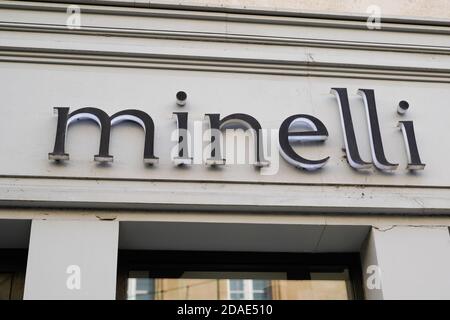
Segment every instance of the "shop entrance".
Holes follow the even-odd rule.
[[[142,221],[121,221],[119,231],[118,275],[116,298],[120,299],[141,300],[209,299],[228,300],[345,299],[362,299],[361,269],[360,249],[369,232],[369,226],[318,225],[261,223],[225,223]]]

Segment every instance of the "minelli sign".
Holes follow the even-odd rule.
[[[146,164],[153,165],[158,162],[158,157],[154,154],[155,132],[154,119],[145,111],[133,109],[123,110],[110,115],[100,109],[92,107],[87,107],[74,110],[64,107],[55,108],[58,117],[55,142],[53,151],[49,155],[49,159],[56,161],[69,161],[69,154],[65,152],[66,136],[71,124],[79,120],[94,120],[100,128],[99,152],[93,157],[96,162],[113,162],[113,157],[109,151],[111,128],[125,121],[131,121],[140,125],[144,131],[145,137],[143,157]],[[374,90],[370,89],[359,89],[358,93],[364,101],[372,160],[368,161],[361,158],[357,141],[346,88],[332,88],[330,92],[336,96],[336,107],[339,108],[341,127],[343,132],[346,156],[349,165],[353,168],[359,170],[369,169],[373,167],[383,171],[393,171],[398,169],[398,164],[389,161],[384,150]],[[330,157],[325,157],[321,159],[309,159],[301,154],[301,148],[294,148],[297,144],[314,143],[324,143],[330,135],[325,124],[313,115],[299,113],[289,116],[280,123],[276,140],[276,146],[284,159],[293,166],[310,171],[317,170],[326,165]],[[266,135],[259,121],[250,114],[238,113],[223,115],[216,113],[205,113],[203,121],[207,122],[209,128],[206,133],[208,144],[207,156],[203,158],[202,163],[213,166],[226,165],[226,159],[223,155],[223,132],[231,128],[245,130],[252,135],[255,152],[253,164],[259,168],[270,166],[270,160],[266,149],[270,147],[265,140]],[[172,158],[176,165],[190,165],[194,163],[194,158],[191,154],[192,144],[190,130],[188,123],[189,116],[188,112],[174,112],[176,139],[175,151]],[[399,150],[404,150],[408,158],[407,170],[423,170],[425,165],[421,160],[415,134],[413,120],[398,121],[399,132],[403,134],[404,146],[399,146]],[[187,94],[181,91],[177,93],[177,102],[179,106],[183,106],[187,98]],[[398,113],[402,115],[408,110],[409,104],[405,101],[401,101],[398,105]]]

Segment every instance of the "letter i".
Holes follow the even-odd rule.
[[[407,170],[424,170],[426,165],[422,162],[419,153],[415,134],[413,121],[399,121],[398,126],[402,132],[405,144],[408,160]],[[398,112],[401,116],[408,110],[409,106],[408,102],[404,101],[400,101],[398,108]]]

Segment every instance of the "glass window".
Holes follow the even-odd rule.
[[[155,280],[148,277],[148,274],[144,273],[135,272],[131,272],[128,280],[127,293],[127,300],[153,300],[155,295]]]
[[[229,293],[230,299],[235,300],[241,300],[245,299],[244,280],[239,280],[233,279],[235,280],[229,280]]]
[[[251,300],[270,300],[271,298],[271,282],[267,280],[251,280],[252,287],[252,291],[253,295]]]
[[[359,253],[312,254],[308,253],[260,253],[183,251],[147,251],[119,250],[117,298],[121,299],[138,300],[253,300],[333,300],[362,299],[362,280]]]
[[[271,300],[271,294],[270,281],[266,280],[238,279],[229,279],[229,296],[230,300]]]
[[[225,300],[309,300],[320,299],[345,300],[353,297],[347,270],[339,273],[309,273],[307,279],[301,279],[289,278],[288,273],[278,272],[273,273],[255,272],[195,272],[191,271],[182,273],[176,276],[169,274],[163,278],[161,272],[129,272],[126,299],[131,300],[190,300],[210,299]]]

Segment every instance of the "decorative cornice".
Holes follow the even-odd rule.
[[[0,21],[0,32],[26,32],[47,35],[46,42],[34,43],[21,41],[20,46],[14,41],[5,40],[0,50],[0,61],[97,66],[231,72],[280,75],[330,77],[410,81],[437,82],[450,83],[450,68],[445,62],[450,54],[450,46],[422,44],[419,37],[418,41],[407,43],[404,34],[396,44],[394,39],[384,42],[377,40],[367,40],[359,34],[354,40],[347,36],[338,40],[328,37],[293,37],[291,33],[276,35],[262,35],[254,34],[254,28],[244,29],[242,33],[218,32],[214,24],[202,31],[180,30],[177,24],[172,29],[162,26],[158,29],[151,29],[151,24],[139,29],[134,27],[133,19],[126,20],[126,24],[120,27],[113,27],[115,19],[103,25],[86,25],[79,29],[69,29],[58,20],[50,19],[48,24],[32,21],[28,22]],[[216,21],[230,21],[265,24],[283,25],[287,24],[326,27],[332,26],[347,29],[366,29],[365,22],[355,19],[342,20],[313,16],[301,17],[214,12],[91,5],[82,5],[82,13],[113,15],[130,18],[140,16],[155,17],[171,19],[192,19]],[[263,57],[256,53],[254,58],[242,57],[237,49],[231,57],[222,56],[222,52],[203,50],[204,57],[180,51],[144,53],[138,52],[139,46],[131,47],[116,47],[110,51],[101,46],[93,47],[87,50],[72,46],[69,40],[63,36],[96,36],[100,38],[116,39],[116,44],[120,44],[121,38],[136,39],[141,47],[151,47],[151,42],[142,42],[157,40],[167,41],[180,40],[194,43],[207,42],[273,46],[280,54]],[[3,1],[0,5],[0,9],[35,10],[42,12],[66,12],[67,4],[60,3]],[[277,47],[291,47],[336,50],[336,55],[327,55],[333,60],[319,61],[311,57],[291,55],[291,58],[277,59],[282,52]],[[388,30],[410,32],[428,32],[437,34],[450,33],[450,27],[441,25],[401,24],[393,23],[383,23],[382,33]],[[406,55],[419,54],[421,58],[397,67],[395,60],[391,65],[384,57],[383,52],[405,54],[405,61],[410,61]],[[345,58],[344,49],[351,55],[353,50],[367,55],[361,60],[353,62]],[[441,55],[444,59],[442,64],[438,65],[422,55]],[[52,35],[61,36],[63,47],[55,48]],[[378,61],[373,59],[373,52],[380,52]],[[434,43],[439,43],[442,36],[435,35]]]
[[[232,33],[215,27],[214,23],[204,30],[180,30],[177,24],[168,28],[161,26],[157,29],[152,29],[152,23],[140,28],[134,27],[133,19],[126,20],[126,24],[120,27],[114,26],[115,18],[104,25],[86,25],[79,29],[70,29],[54,18],[45,23],[32,21],[28,22],[0,21],[0,32],[23,32],[47,35],[46,41],[30,43],[22,41],[20,45],[6,37],[0,50],[0,61],[97,66],[231,72],[280,75],[330,77],[410,81],[437,82],[450,83],[450,66],[446,66],[450,52],[450,46],[422,44],[420,39],[407,43],[404,34],[397,43],[389,34],[389,41],[381,42],[378,37],[367,39],[359,33],[355,40],[348,36],[337,40],[332,37],[293,37],[290,32],[270,35],[254,34],[255,28],[244,29],[239,33]],[[132,18],[137,16],[164,17],[169,22],[173,19],[197,19],[201,20],[249,22],[259,24],[283,25],[287,24],[326,27],[333,26],[346,29],[366,27],[364,22],[356,19],[344,20],[313,17],[293,17],[199,11],[177,10],[91,5],[83,5],[82,10],[85,14],[101,14]],[[177,55],[176,50],[147,53],[137,52],[140,46],[150,48],[152,43],[144,41],[190,41],[196,43],[206,42],[272,46],[280,54],[263,56],[255,54],[255,58],[241,57],[239,50],[235,50],[232,57],[221,56],[223,52],[202,49],[204,57],[180,51]],[[101,39],[107,37],[116,44],[120,44],[122,38],[135,39],[139,46],[121,47],[117,45],[109,51],[101,46],[91,47],[88,51],[74,46],[64,36],[97,36]],[[0,9],[37,10],[41,12],[66,12],[67,4],[59,3],[4,1],[0,3]],[[277,59],[284,54],[280,47],[304,48],[336,50],[336,55],[330,53],[325,61],[318,61],[312,57],[291,54],[289,58]],[[392,23],[391,27],[396,31],[442,33],[450,33],[450,27],[439,25],[413,25]],[[391,63],[384,58],[383,52],[405,54],[406,61],[411,61],[406,55],[410,55],[414,61],[397,66],[395,60]],[[435,64],[424,55],[440,55],[444,58],[442,65]],[[363,59],[353,62],[345,58],[345,49],[350,56],[354,50]],[[54,47],[53,34],[61,37],[60,48]],[[434,43],[439,43],[442,36],[435,35]],[[388,30],[389,24],[384,23],[381,32]],[[373,52],[379,52],[378,60],[374,60]],[[410,54],[421,54],[415,58]],[[254,53],[259,50],[255,46]]]
[[[280,37],[253,35],[247,35],[227,33],[194,32],[182,31],[153,30],[145,29],[125,29],[102,27],[94,27],[88,26],[78,29],[69,29],[65,26],[30,23],[20,23],[0,22],[0,31],[34,32],[45,33],[80,35],[88,35],[143,38],[162,39],[221,42],[288,46],[296,46],[313,47],[337,49],[362,50],[431,54],[450,54],[450,46],[440,46],[420,45],[396,43],[393,44],[369,41],[351,41],[328,39],[298,38],[290,37]]]
[[[80,4],[83,12],[87,13],[109,15],[132,16],[170,18],[251,23],[322,27],[367,30],[366,17],[353,15],[341,15],[306,13],[294,13],[274,11],[216,8],[209,8],[201,6],[189,6],[162,4],[153,4],[148,7],[137,7],[123,6],[125,3],[115,3],[122,6],[110,6],[104,1],[70,1],[66,3],[11,1],[0,2],[0,9],[9,9],[66,12],[68,5],[76,3]],[[390,31],[437,34],[450,34],[449,21],[441,20],[386,18],[383,22],[383,27],[375,32],[386,32]]]
[[[374,65],[362,65],[335,63],[328,63],[309,61],[296,61],[260,59],[216,57],[142,53],[79,50],[19,47],[0,46],[0,61],[7,62],[38,63],[51,64],[137,68],[202,71],[248,73],[293,76],[305,76],[349,78],[364,79],[411,81],[450,83],[450,69],[434,69],[415,67],[398,67]]]

